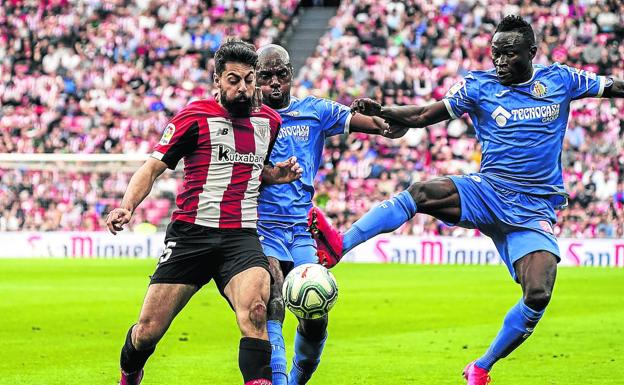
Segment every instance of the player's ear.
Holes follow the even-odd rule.
[[[532,45],[529,51],[531,61],[532,60],[535,58],[537,50],[537,46],[536,45]]]
[[[220,87],[220,76],[215,72],[213,75],[213,83],[216,85],[214,86]]]

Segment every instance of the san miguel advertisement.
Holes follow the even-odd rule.
[[[498,264],[502,262],[492,241],[485,237],[464,238],[446,237],[437,237],[427,238],[403,236],[385,236],[381,235],[357,247],[345,255],[344,261],[414,264]],[[560,265],[571,266],[603,266],[624,267],[624,239],[558,239],[562,261]]]
[[[0,233],[0,241],[4,245],[0,250],[0,257],[10,258],[45,257],[92,258],[116,258],[121,257],[144,258],[160,257],[164,248],[164,233],[159,233],[148,235],[143,234],[123,233],[115,235],[104,232],[29,232],[9,233]]]
[[[64,258],[156,258],[162,254],[164,246],[164,233],[149,234],[121,233],[115,236],[105,232],[25,232],[13,233],[5,232],[0,234],[0,258],[26,258],[41,257]],[[420,237],[381,235],[359,246],[347,254],[342,260],[352,262],[414,264],[501,264],[500,258],[491,240],[485,237],[464,238],[444,237]],[[559,239],[562,260],[561,264],[567,266],[587,266],[624,267],[624,239]]]

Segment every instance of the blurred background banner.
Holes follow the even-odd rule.
[[[22,232],[18,233],[0,233],[0,242],[3,246],[0,250],[0,258],[16,257],[20,258],[39,257],[66,258],[157,258],[162,254],[164,233],[160,232],[148,233],[121,233],[115,236],[105,232]],[[420,264],[498,264],[502,263],[492,241],[484,237],[429,237],[386,235],[381,235],[361,245],[348,253],[343,260],[350,262]],[[561,265],[573,266],[624,267],[624,239],[581,239],[561,238],[559,242],[562,258]]]
[[[490,239],[483,237],[443,237],[389,236],[381,235],[355,248],[344,257],[343,261],[358,262],[370,262],[416,264],[502,264],[499,255]],[[586,239],[558,238],[562,261],[559,265],[568,266],[589,266],[624,267],[624,239]]]
[[[6,232],[0,233],[0,241],[4,245],[0,251],[0,258],[35,258],[40,257],[67,258],[117,258],[121,257],[140,258],[149,258],[161,256],[163,248],[164,233],[143,234],[130,232],[114,235],[104,232],[84,232],[18,232],[10,233]]]

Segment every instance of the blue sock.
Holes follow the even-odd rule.
[[[485,354],[474,363],[482,369],[491,370],[492,366],[500,359],[505,357],[519,346],[530,336],[538,322],[542,317],[544,310],[538,312],[526,306],[521,299],[507,314],[504,320],[503,326]]]
[[[293,364],[289,376],[289,385],[302,385],[307,383],[316,369],[320,361],[321,354],[323,350],[327,337],[327,334],[321,341],[312,341],[303,336],[297,329],[295,337]]]
[[[287,372],[287,367],[285,349],[285,345],[282,333],[282,323],[276,320],[269,320],[267,323],[267,329],[270,343],[272,347],[271,362],[271,366],[273,374],[272,379],[273,385],[287,385],[288,381]]]
[[[392,231],[396,229],[413,217],[417,212],[416,204],[408,191],[403,191],[389,200],[383,202],[372,209],[357,221],[353,225],[344,235],[343,240],[343,252],[345,253],[353,248],[378,234]]]

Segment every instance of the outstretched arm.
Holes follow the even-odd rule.
[[[624,96],[624,80],[618,79],[611,79],[613,80],[612,85],[604,89],[603,96],[605,98],[623,98]]]
[[[133,174],[125,193],[120,207],[113,210],[107,215],[106,223],[109,230],[113,235],[119,231],[123,230],[123,226],[129,222],[135,209],[151,191],[153,184],[157,177],[162,174],[167,167],[166,163],[151,157]]]
[[[441,101],[423,107],[415,106],[382,106],[378,103],[370,99],[356,99],[352,105],[352,109],[356,112],[372,116],[378,116],[384,119],[391,125],[419,128],[428,126],[451,118],[445,104]]]
[[[354,113],[351,118],[349,125],[349,133],[357,132],[375,135],[382,135],[383,131],[387,129],[388,125],[382,118],[374,116],[369,116],[358,113]]]
[[[278,162],[273,166],[266,163],[262,171],[262,184],[282,184],[289,183],[300,178],[302,174],[302,169],[298,163],[296,157],[293,156],[282,162]]]
[[[350,122],[349,132],[359,132],[374,135],[379,135],[393,139],[402,137],[408,131],[410,127],[405,126],[389,125],[383,118],[376,116],[369,116],[358,113],[355,112]]]

